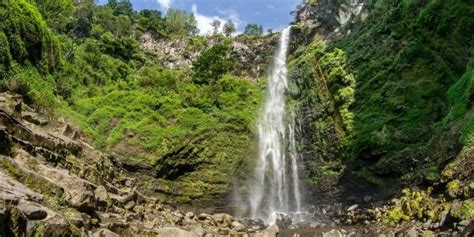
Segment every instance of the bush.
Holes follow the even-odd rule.
[[[231,70],[233,66],[233,62],[228,59],[228,53],[230,49],[229,45],[223,44],[216,44],[211,48],[202,53],[199,57],[193,64],[194,72],[193,81],[198,84],[213,84],[222,76],[227,73]]]

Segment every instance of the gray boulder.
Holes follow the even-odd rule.
[[[173,227],[164,227],[166,228],[162,228],[157,231],[160,236],[173,237],[198,237],[198,235],[196,233],[183,230],[179,228]]]

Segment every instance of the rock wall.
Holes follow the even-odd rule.
[[[156,39],[150,34],[146,33],[141,38],[141,47],[144,51],[153,55],[157,62],[169,68],[191,68],[193,62],[202,52],[216,44],[230,41],[231,51],[229,56],[234,62],[234,68],[232,74],[246,78],[252,81],[257,81],[266,76],[266,72],[271,61],[275,47],[278,42],[278,38],[277,33],[260,38],[250,38],[243,36],[239,36],[235,38],[226,38],[219,36],[188,38]]]
[[[368,16],[372,1],[368,0],[311,0],[296,11],[296,23],[311,28],[312,31],[324,39],[330,41],[336,40],[348,35],[356,28],[358,23],[362,21],[365,21]]]

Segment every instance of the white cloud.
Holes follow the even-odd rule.
[[[157,1],[164,10],[168,10],[170,8],[173,1],[174,0],[157,0]]]
[[[199,30],[201,35],[205,35],[212,34],[213,32],[213,28],[211,24],[214,20],[219,20],[221,23],[219,30],[219,32],[222,32],[223,30],[224,25],[228,20],[232,20],[237,28],[241,22],[238,13],[233,10],[219,10],[219,14],[220,14],[226,17],[212,16],[210,16],[204,15],[198,12],[198,10],[197,5],[193,4],[192,9],[192,11],[195,17],[197,22],[197,26]]]

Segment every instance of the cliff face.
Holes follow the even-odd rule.
[[[291,71],[291,79],[297,89],[292,94],[300,114],[302,146],[309,178],[314,183],[331,183],[327,189],[334,191],[358,177],[379,185],[408,186],[438,184],[446,166],[465,155],[466,149],[470,149],[471,106],[465,96],[471,93],[469,87],[461,89],[460,84],[466,85],[472,78],[469,61],[473,54],[473,18],[449,16],[466,16],[472,14],[474,9],[472,3],[463,1],[449,2],[432,0],[399,2],[381,1],[310,1],[298,10],[294,32]],[[464,187],[471,182],[472,178],[462,180]],[[468,172],[472,174],[472,167],[467,165]]]
[[[358,27],[361,23],[367,19],[370,10],[373,6],[371,0],[311,0],[295,11],[296,16],[295,23],[303,25],[306,27],[311,28],[312,33],[315,33],[324,39],[332,41],[343,38],[348,35]]]
[[[269,35],[255,39],[239,36],[231,40],[220,36],[206,37],[163,39],[154,39],[151,34],[146,33],[141,38],[141,48],[146,52],[152,54],[157,62],[169,68],[182,69],[191,68],[193,62],[198,58],[201,53],[216,44],[231,41],[230,45],[231,49],[229,53],[228,57],[234,62],[235,66],[232,70],[232,74],[253,81],[258,81],[266,76],[267,69],[273,55],[278,39],[277,34]]]

